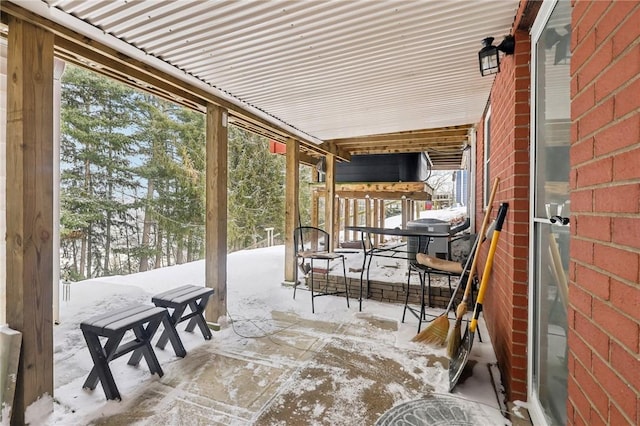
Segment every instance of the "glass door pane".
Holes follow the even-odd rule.
[[[533,367],[534,389],[548,424],[566,425],[567,371],[567,308],[568,304],[567,267],[569,232],[568,226],[536,223],[535,242],[535,276],[534,323],[536,340],[534,344],[534,363]]]
[[[531,391],[537,404],[536,408],[547,424],[566,424],[567,374],[567,332],[569,219],[570,213],[569,188],[570,102],[570,2],[560,0],[556,4],[534,42],[535,55],[534,104],[534,174],[532,219],[533,223],[532,244],[534,249],[531,261],[532,275],[532,336]]]

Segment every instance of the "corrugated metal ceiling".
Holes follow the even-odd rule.
[[[138,1],[46,0],[48,4],[87,22],[153,55],[305,132],[322,140],[460,125],[478,122],[487,100],[492,78],[479,76],[476,54],[484,37],[494,36],[498,41],[510,31],[518,4],[518,0],[486,1],[451,0],[443,1],[236,1]]]

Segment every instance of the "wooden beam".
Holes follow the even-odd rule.
[[[325,188],[325,222],[326,232],[333,236],[333,231],[335,208],[335,190],[336,186],[335,179],[335,165],[336,163],[335,156],[330,154],[326,156]],[[331,240],[331,246],[327,249],[332,252],[335,245],[335,241]]]
[[[329,143],[325,142],[316,146],[324,152],[332,154],[336,156],[340,160],[346,161],[350,161],[351,157],[350,153],[344,150],[339,147],[334,143]]]
[[[356,141],[340,143],[337,147],[351,151],[360,147],[365,147],[398,148],[398,147],[411,148],[414,144],[422,148],[438,149],[443,150],[448,149],[453,151],[462,149],[463,144],[469,137],[465,134],[459,135],[439,137],[434,137],[430,136],[421,138],[405,138],[397,140],[379,141]]]
[[[299,163],[302,164],[315,168],[316,165],[318,160],[317,160],[313,157],[305,153],[301,152],[299,152],[298,159],[299,159]]]
[[[426,137],[434,138],[461,135],[466,135],[472,124],[466,124],[468,125],[452,126],[438,128],[417,130],[391,133],[360,136],[348,138],[342,138],[326,140],[325,143],[334,143],[338,146],[342,146],[350,143],[373,142],[379,142],[405,140],[414,140]]]
[[[381,191],[383,192],[344,191],[335,191],[335,193],[339,198],[362,199],[368,197],[372,199],[401,200],[403,197],[409,199],[426,201],[433,199],[430,194],[423,192],[408,192],[402,193]],[[324,196],[326,191],[324,189],[316,191],[320,196]]]
[[[289,139],[286,144],[286,166],[285,189],[285,247],[285,282],[295,283],[297,279],[297,273],[294,242],[294,231],[297,225],[299,208],[299,142],[295,139]]]
[[[337,191],[372,192],[426,192],[431,193],[432,189],[429,185],[421,181],[419,182],[369,182],[335,183],[335,190]],[[322,191],[325,186],[321,183],[319,184],[312,184],[313,189]]]
[[[227,168],[228,144],[228,115],[226,109],[210,103],[207,107],[206,122],[206,246],[205,263],[205,278],[206,286],[215,289],[215,293],[209,302],[206,309],[206,318],[208,322],[216,323],[227,314],[227,180],[228,172]]]
[[[53,121],[54,39],[53,34],[20,19],[9,17],[7,72],[6,221],[6,246],[7,320],[9,327],[22,333],[22,348],[16,385],[12,424],[24,424],[26,408],[44,395],[53,396],[53,266],[53,146],[54,130]],[[53,410],[52,401],[43,402],[42,410]]]

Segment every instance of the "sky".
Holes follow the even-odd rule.
[[[54,327],[54,413],[47,413],[47,397],[31,405],[26,414],[27,420],[36,425],[81,425],[93,423],[104,416],[118,413],[128,409],[124,402],[106,401],[100,384],[94,391],[83,390],[82,385],[92,366],[92,361],[79,327],[81,320],[133,303],[150,303],[152,295],[185,284],[204,285],[204,260],[125,276],[97,278],[71,284],[69,300],[63,300],[60,305],[60,324]],[[261,333],[267,328],[277,333],[276,321],[272,323],[274,312],[287,312],[305,319],[318,319],[338,323],[358,322],[363,313],[358,312],[357,301],[353,300],[350,308],[346,308],[344,298],[331,296],[316,299],[316,315],[311,312],[308,292],[298,292],[299,296],[294,301],[291,287],[283,286],[284,270],[284,246],[275,246],[262,249],[246,250],[228,254],[228,316],[220,331],[214,332],[213,340],[241,352],[247,347],[252,334]],[[482,343],[475,341],[471,356],[476,362],[472,377],[456,388],[453,395],[458,395],[461,401],[471,400],[481,404],[488,425],[511,424],[500,413],[501,408],[493,390],[490,374],[499,377],[499,371],[494,367],[491,373],[486,366],[496,363],[493,347],[486,337]],[[150,374],[143,360],[136,370],[126,366],[127,356],[112,363],[112,368],[120,393],[130,398],[143,391],[149,383],[171,377],[174,369],[189,368],[189,363],[198,363],[200,358],[194,357],[176,358],[171,350],[155,350],[166,376],[161,379]],[[444,356],[445,349],[409,341],[417,333],[415,320],[401,324],[402,305],[365,300],[363,312],[374,317],[387,319],[399,323],[393,344],[402,359],[403,349],[407,349],[406,359],[398,360],[411,366],[411,352],[418,351]],[[372,266],[371,279],[405,280],[406,268],[386,267],[382,262]],[[448,377],[441,366],[426,373],[425,379],[430,381],[436,392],[448,393]],[[205,341],[199,333],[192,334],[180,333],[188,353],[205,347],[212,341]],[[362,253],[355,253],[348,256],[348,263],[356,268],[362,264]],[[446,219],[447,215],[442,211],[430,214]],[[453,209],[447,212],[449,216],[458,215],[459,211]],[[396,403],[402,403],[407,396],[399,395]],[[489,336],[481,321],[482,336]],[[176,420],[170,424],[181,425],[190,423]],[[360,277],[358,272],[347,272],[349,276]],[[360,391],[355,387],[347,393],[356,394]],[[439,315],[443,311],[435,309],[433,313]],[[350,384],[346,382],[341,385],[348,388]],[[388,262],[399,262],[393,258]],[[393,220],[386,225],[393,226]]]

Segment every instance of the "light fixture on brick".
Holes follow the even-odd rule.
[[[482,76],[497,74],[500,70],[500,62],[499,51],[502,51],[505,55],[510,55],[514,53],[515,45],[515,38],[508,34],[498,46],[493,45],[494,37],[488,37],[482,40],[483,48],[478,52],[480,71]]]

